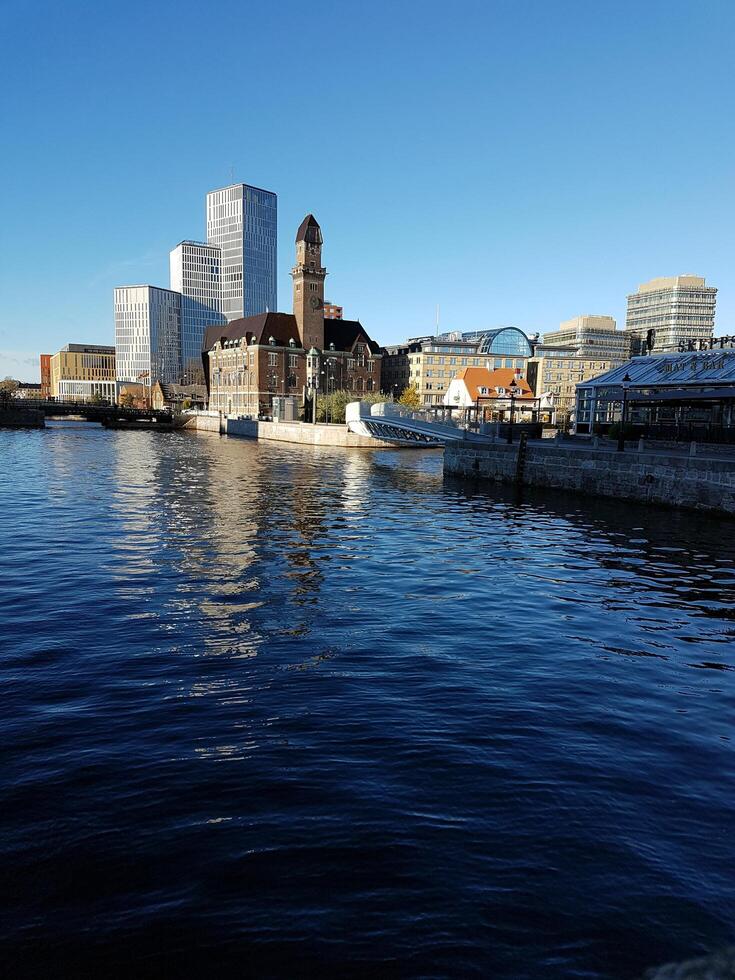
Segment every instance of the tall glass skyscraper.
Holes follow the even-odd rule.
[[[227,321],[268,311],[277,312],[277,194],[240,183],[207,193],[207,242],[221,248],[221,311]]]
[[[116,287],[114,291],[116,369],[116,378],[120,381],[140,382],[149,386],[158,381],[165,383],[177,382],[181,374],[181,295],[177,292],[148,285]]]
[[[203,368],[201,353],[205,329],[209,326],[226,322],[221,310],[221,249],[215,245],[184,240],[170,252],[170,282],[171,290],[181,293],[181,342],[182,380],[188,383],[204,383]]]

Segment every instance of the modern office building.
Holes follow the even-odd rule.
[[[201,354],[205,332],[208,326],[226,322],[221,310],[221,251],[218,246],[194,241],[182,241],[170,253],[170,289],[181,294],[181,347],[182,381],[191,384],[204,382]]]
[[[610,316],[591,315],[585,314],[560,323],[558,330],[544,334],[543,342],[545,346],[576,347],[578,356],[597,359],[606,358],[622,362],[629,360],[630,352],[630,335],[616,329],[616,320]]]
[[[631,339],[633,354],[684,351],[696,349],[700,342],[707,342],[714,334],[715,309],[717,288],[705,285],[705,278],[691,275],[657,278],[639,286],[637,292],[628,296],[625,332]]]
[[[119,382],[139,382],[149,387],[157,381],[165,383],[178,382],[182,374],[181,347],[181,293],[149,285],[117,287],[114,291],[116,354],[116,377]]]
[[[115,398],[115,367],[116,355],[115,348],[110,346],[94,345],[68,344],[50,358],[50,396],[57,401],[74,401],[85,402],[99,398],[114,402]]]
[[[421,403],[426,406],[444,404],[444,397],[451,381],[464,367],[485,367],[489,369],[513,368],[525,371],[528,360],[532,354],[532,345],[525,333],[516,327],[503,327],[492,330],[467,333],[454,332],[411,339],[404,344],[387,346],[384,350],[381,384],[382,390],[397,397],[410,384],[417,389]]]
[[[221,311],[227,321],[277,310],[277,197],[275,193],[245,184],[238,183],[208,193],[206,201],[206,228],[207,242],[221,248]]]

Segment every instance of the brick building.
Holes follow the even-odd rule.
[[[228,414],[271,415],[275,396],[296,396],[305,403],[314,388],[323,393],[345,389],[356,396],[380,390],[381,351],[359,322],[325,316],[324,281],[328,272],[321,264],[322,233],[313,215],[308,215],[299,227],[296,238],[296,263],[291,273],[293,280],[293,313],[265,313],[235,320],[223,326],[211,326],[206,330],[203,355],[210,409]]]
[[[40,371],[41,397],[45,400],[49,399],[51,395],[51,354],[40,354]]]

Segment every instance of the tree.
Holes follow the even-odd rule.
[[[327,422],[337,424],[345,424],[345,405],[359,400],[371,404],[388,401],[389,397],[379,392],[375,392],[358,395],[351,391],[338,390],[329,394],[319,394],[317,401],[317,422]]]
[[[95,391],[92,395],[89,402],[93,405],[101,405],[104,401],[103,397],[99,391]]]
[[[399,404],[413,412],[418,410],[422,407],[420,397],[417,388],[412,384],[405,388],[398,400]]]
[[[8,376],[4,380],[0,381],[0,390],[9,392],[11,395],[16,391],[19,386],[19,382],[16,380]]]
[[[133,408],[135,404],[135,396],[131,393],[126,393],[121,396],[120,401],[121,406],[128,408]]]

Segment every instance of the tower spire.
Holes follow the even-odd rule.
[[[296,263],[291,273],[293,280],[293,309],[302,346],[308,350],[313,346],[321,350],[324,346],[324,282],[327,272],[321,263],[321,251],[323,239],[320,227],[313,214],[308,214],[301,223],[296,235]]]

